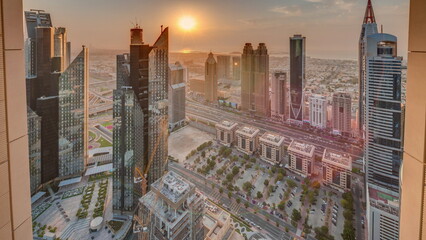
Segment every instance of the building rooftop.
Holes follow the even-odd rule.
[[[231,130],[236,127],[238,126],[238,124],[234,122],[226,120],[225,120],[221,121],[222,122],[216,124],[216,127],[223,128],[221,129]]]
[[[260,130],[257,128],[250,126],[244,126],[240,128],[236,131],[236,133],[244,135],[251,138],[255,136],[255,135],[259,133]]]
[[[261,143],[262,142],[266,142],[272,144],[276,146],[281,146],[284,142],[285,138],[283,136],[269,132],[265,132],[260,138]]]
[[[157,191],[167,198],[169,200],[174,203],[176,203],[180,201],[189,191],[190,190],[194,188],[194,186],[189,182],[185,180],[172,171],[171,171],[167,173],[161,178],[152,184],[151,187],[152,189]]]
[[[332,150],[326,148],[324,151],[322,161],[325,163],[331,164],[348,170],[352,170],[352,160],[348,153],[343,153]]]
[[[307,143],[295,140],[293,140],[290,144],[288,148],[288,151],[298,153],[303,155],[307,157],[313,157],[315,149],[315,146]]]

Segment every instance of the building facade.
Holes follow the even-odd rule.
[[[284,157],[285,155],[284,141],[285,139],[284,137],[273,133],[267,132],[266,132],[259,138],[260,152],[260,156],[262,160],[272,165],[279,165]]]
[[[260,130],[254,127],[248,126],[244,126],[235,131],[236,137],[236,148],[240,151],[248,155],[252,155],[256,151],[257,151],[259,144],[258,136],[260,132]]]
[[[233,80],[235,81],[239,81],[241,76],[241,57],[239,56],[233,56],[232,59],[232,70]]]
[[[206,101],[215,103],[217,100],[217,88],[218,84],[217,65],[216,61],[214,58],[213,54],[210,52],[207,59],[205,63],[205,74],[204,93]]]
[[[35,194],[41,185],[41,135],[40,137],[41,129],[41,118],[27,106],[27,112],[28,120],[27,118],[28,132],[29,158],[30,180],[30,185],[31,195]]]
[[[237,128],[238,124],[230,121],[225,120],[218,123],[215,125],[216,131],[216,139],[222,144],[229,147],[233,144],[236,138],[235,136],[235,132]]]
[[[310,144],[295,140],[292,140],[288,148],[289,159],[288,168],[292,171],[304,177],[308,177],[312,175],[313,169],[315,146]]]
[[[301,35],[295,35],[292,37],[290,37],[290,109],[290,113],[289,120],[294,121],[300,122],[304,120],[303,116],[304,100],[303,92],[305,84],[305,54],[306,38]]]
[[[272,86],[271,99],[271,117],[284,121],[286,120],[286,116],[288,100],[287,85],[287,73],[283,71],[275,71],[272,75],[271,88]]]
[[[325,96],[315,94],[309,97],[309,118],[311,126],[323,129],[327,127],[327,100]]]
[[[367,210],[370,239],[398,239],[399,233],[398,229],[399,223],[399,196],[400,168],[402,163],[403,143],[403,109],[401,99],[402,86],[401,77],[401,66],[402,58],[397,56],[397,38],[392,35],[380,33],[367,36],[366,54],[366,87],[365,98],[366,102],[365,109],[365,146],[366,178],[368,190],[367,199]],[[385,201],[383,201],[384,196],[388,196]]]
[[[337,131],[341,134],[346,136],[351,135],[352,130],[351,123],[352,116],[351,113],[351,98],[350,94],[346,93],[335,93],[333,94],[332,105],[332,126],[333,130]]]
[[[143,159],[143,114],[131,87],[123,87],[114,91],[114,96],[113,117],[114,121],[113,136],[113,167],[115,170],[113,176],[113,200],[112,202],[114,217],[118,218],[123,215],[132,216],[137,206],[139,198],[142,196],[142,189],[141,182],[133,180],[139,177],[136,168],[143,169],[145,159]]]
[[[203,240],[205,236],[203,223],[204,207],[204,200],[201,194],[196,191],[195,185],[188,181],[182,178],[174,172],[170,171],[151,185],[151,191],[140,199],[141,207],[140,211],[142,216],[149,231],[140,233],[140,237],[147,236],[151,240],[184,240],[188,239],[193,240]]]
[[[224,79],[226,80],[231,78],[231,56],[227,55],[218,55],[217,58],[217,75],[218,79]]]
[[[186,70],[178,61],[174,64],[169,65],[169,85],[168,89],[169,89],[168,95],[169,99],[169,113],[168,111],[169,119],[169,128],[172,129],[177,126],[181,126],[184,124],[186,116],[185,110],[186,108],[185,103],[186,105]]]
[[[323,154],[322,161],[322,167],[323,173],[322,171],[323,176],[324,184],[328,185],[342,192],[349,191],[351,188],[351,180],[352,164],[352,160],[349,154],[343,153],[328,149],[325,149]]]
[[[1,27],[0,32],[0,117],[0,211],[1,215],[0,220],[0,235],[2,239],[20,240],[25,239],[33,239],[30,194],[30,173],[28,147],[27,124],[27,113],[25,93],[24,39],[23,30],[23,16],[22,1],[10,0],[0,0],[0,23]]]
[[[265,43],[259,43],[258,47],[255,51],[250,43],[246,43],[244,47],[242,56],[241,57],[241,108],[245,111],[249,111],[255,115],[269,117],[271,114],[269,87],[269,56]]]
[[[426,96],[424,92],[426,85],[424,78],[426,74],[426,68],[423,66],[426,61],[426,45],[424,40],[426,35],[426,26],[424,23],[424,13],[426,10],[426,2],[421,0],[411,0],[410,4],[408,58],[408,70],[406,112],[405,117],[403,166],[401,170],[400,192],[401,196],[400,223],[400,232],[399,239],[411,239],[415,240],[426,239],[426,210],[425,206],[426,202],[425,188],[426,184],[426,157],[425,153],[426,127],[426,107]]]

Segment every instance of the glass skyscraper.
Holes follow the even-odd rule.
[[[304,100],[303,91],[305,83],[305,52],[306,38],[299,35],[295,35],[292,37],[290,37],[290,107],[289,111],[290,111],[289,119],[301,122],[303,118]]]

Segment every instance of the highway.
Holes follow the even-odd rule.
[[[296,139],[315,145],[316,149],[315,153],[318,155],[323,155],[324,147],[334,150],[351,154],[352,158],[355,160],[362,157],[362,150],[360,147],[346,143],[337,142],[315,134],[299,130],[268,119],[256,119],[251,116],[243,114],[232,113],[212,106],[206,105],[191,101],[186,101],[186,116],[205,119],[216,123],[222,120],[229,120],[235,122],[254,126],[263,131],[269,131],[281,134],[285,137],[285,143],[288,147],[292,139]]]
[[[232,214],[243,216],[258,225],[263,229],[260,232],[267,235],[272,239],[283,240],[289,240],[295,237],[294,233],[297,229],[290,224],[260,208],[256,214],[248,210],[243,206],[245,202],[249,203],[249,209],[253,209],[257,206],[234,194],[231,195],[233,199],[239,198],[242,200],[239,207],[237,206],[235,202],[227,198],[226,189],[222,195],[212,188],[212,183],[217,184],[216,183],[195,172],[189,170],[180,165],[173,162],[169,162],[169,170],[172,170],[186,179],[195,184],[197,188],[217,203],[221,203],[227,206],[232,206]],[[289,233],[285,233],[283,226],[289,228]],[[281,227],[280,228],[276,227],[276,222],[278,221]],[[266,218],[270,219],[269,221],[265,220]]]

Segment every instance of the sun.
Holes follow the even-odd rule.
[[[179,26],[185,31],[190,31],[194,29],[196,25],[196,21],[193,17],[189,16],[184,16],[179,19]]]

